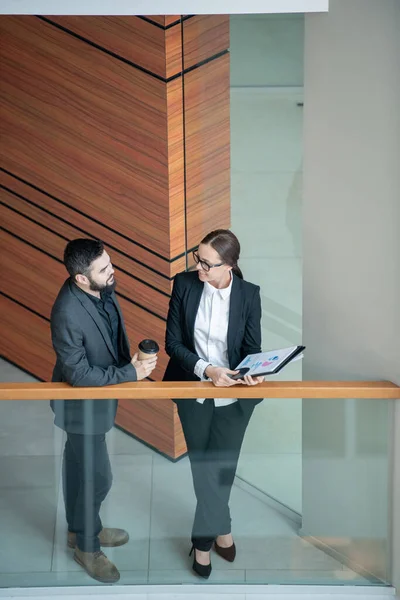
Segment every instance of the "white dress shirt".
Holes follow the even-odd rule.
[[[196,364],[193,372],[203,381],[207,380],[204,371],[209,364],[216,366],[229,368],[228,352],[227,345],[227,337],[229,317],[230,297],[232,286],[232,276],[231,281],[228,287],[223,289],[218,289],[206,282],[204,283],[204,287],[198,310],[196,317],[194,331],[194,342],[196,353],[201,357]],[[237,402],[237,399],[221,398],[214,398],[215,407],[225,406]],[[197,402],[204,403],[205,398],[198,398]]]

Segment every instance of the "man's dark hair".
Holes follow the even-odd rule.
[[[64,252],[64,264],[70,276],[74,279],[77,274],[82,274],[87,276],[90,271],[92,263],[104,253],[104,245],[102,241],[92,239],[82,238],[80,239],[71,240],[67,245]]]

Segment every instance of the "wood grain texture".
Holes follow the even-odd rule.
[[[181,18],[182,17],[186,16],[184,15],[165,15],[165,26],[169,26],[173,24],[174,24],[178,25],[177,20],[178,22]]]
[[[183,40],[184,68],[187,69],[229,48],[229,15],[198,15],[183,22]]]
[[[166,103],[165,84],[140,71],[122,63],[63,32],[33,17],[6,17],[0,23],[2,42],[3,142],[1,146],[3,164],[5,168],[79,209],[132,239],[164,255],[168,255],[167,243],[169,232]]]
[[[165,61],[166,77],[169,78],[182,73],[183,68],[182,47],[182,24],[180,23],[166,30],[165,31]]]
[[[184,453],[178,454],[175,441],[174,416],[174,404],[170,401],[159,402],[158,400],[133,400],[121,399],[119,403],[116,420],[116,424],[133,434],[133,435],[151,446],[156,448],[161,452],[172,458],[177,458]]]
[[[144,15],[146,19],[148,19],[153,23],[160,25],[163,27],[165,27],[165,16],[163,15]]]
[[[135,16],[77,16],[50,16],[49,19],[112,52],[161,77],[166,77],[165,31]]]
[[[179,15],[146,15],[146,18],[153,22],[163,26],[163,27],[173,24],[171,23],[175,23],[182,17]]]
[[[17,194],[21,195],[41,209],[45,210],[79,228],[75,237],[94,237],[100,239],[107,245],[112,246],[120,251],[118,259],[122,267],[166,293],[170,293],[170,283],[166,277],[171,277],[174,269],[169,262],[153,254],[147,250],[122,237],[105,226],[79,213],[69,206],[60,203],[43,193],[0,171],[0,184],[8,188]],[[151,268],[165,275],[165,278],[151,270]],[[56,227],[57,218],[53,222],[52,228]],[[178,259],[176,269],[180,269],[180,263]],[[3,194],[0,198],[6,198]]]
[[[185,252],[185,201],[184,178],[184,145],[183,122],[183,96],[182,79],[180,78],[167,84],[167,108],[168,130],[168,151],[169,203],[170,218],[169,227],[169,237],[170,259]],[[173,268],[179,267],[179,262],[177,261]],[[181,271],[186,267],[183,263]]]
[[[181,456],[187,452],[187,448],[180,419],[178,413],[176,405],[174,403],[174,416],[173,414],[174,422],[174,441],[175,459]]]
[[[225,55],[184,75],[186,168],[187,188],[187,248],[195,247],[209,231],[219,228],[228,228],[230,224],[230,123],[229,100],[229,55]]]
[[[0,400],[47,400],[52,399],[103,399],[111,396],[133,400],[157,400],[161,403],[173,397],[178,397],[183,399],[214,398],[215,394],[215,386],[208,382],[160,382],[139,381],[110,386],[77,388],[64,383],[0,383]],[[322,402],[326,399],[374,399],[378,401],[382,399],[398,400],[400,396],[400,386],[388,381],[269,381],[255,386],[247,386],[239,385],[235,387],[235,395],[239,398],[277,398],[281,399],[296,398],[318,399]],[[218,388],[218,395],[227,398],[232,396],[232,388]]]
[[[50,380],[55,361],[55,356],[51,343],[49,323],[40,317],[31,313],[0,294],[0,319],[1,341],[1,354],[8,360],[17,364],[23,369],[44,380]]]
[[[0,203],[0,222],[7,231],[22,238],[27,242],[34,245],[38,250],[29,246],[8,234],[4,233],[0,242],[0,246],[6,246],[4,255],[8,255],[10,261],[7,266],[5,275],[9,291],[6,292],[12,295],[14,277],[18,276],[14,272],[13,254],[8,251],[7,243],[13,250],[17,250],[17,255],[21,261],[25,260],[38,265],[34,273],[35,279],[37,276],[39,284],[48,277],[43,270],[45,266],[57,273],[57,281],[61,284],[69,276],[62,263],[64,250],[67,241],[55,233],[44,229],[41,225],[32,222]],[[168,310],[169,297],[148,286],[145,282],[139,281],[118,268],[118,264],[114,264],[117,284],[117,294],[122,294],[145,308],[154,312],[162,318],[166,318]],[[8,200],[9,206],[17,206],[19,199],[11,196]],[[69,234],[68,240],[80,237],[72,232],[64,232]],[[32,212],[23,206],[19,205],[17,209],[24,210],[26,215]],[[58,260],[58,262],[43,254],[42,250]],[[32,277],[34,272],[28,272],[28,277]],[[68,227],[62,223],[64,230]],[[40,214],[35,216],[40,219]],[[111,260],[113,256],[111,252]]]
[[[165,322],[127,299],[166,317],[172,276],[186,268],[185,237],[187,232],[189,246],[195,246],[212,227],[230,225],[225,200],[229,193],[229,59],[218,59],[185,75],[185,116],[182,77],[166,83],[35,17],[4,17],[0,22],[2,73],[3,143],[1,149],[3,165],[17,177],[1,173],[0,182],[10,189],[1,191],[0,220],[9,231],[2,237],[0,249],[8,269],[0,284],[4,292],[48,318],[55,297],[66,276],[61,260],[66,241],[78,237],[98,237],[104,241],[116,268],[120,303],[124,314],[133,353],[141,339],[152,336],[162,347],[154,378],[161,379],[168,361],[164,350]],[[64,27],[160,77],[172,77],[182,72],[182,22],[165,30],[136,17],[50,17]],[[134,403],[121,391],[123,400],[116,421],[148,443],[175,458],[186,450],[176,406],[140,395]],[[6,357],[39,376],[49,378],[54,363],[49,323],[13,302],[9,317],[1,316],[8,330],[5,337]],[[185,22],[186,67],[213,56],[227,42],[225,17],[194,17]],[[34,345],[45,327],[46,333],[39,352],[47,357],[40,367],[36,356],[26,365],[27,349]],[[184,179],[184,116],[186,125],[187,197],[185,216]],[[165,26],[176,20],[174,16],[162,16],[159,22]],[[176,397],[174,388],[169,388],[167,397]],[[20,320],[13,328],[13,318]]]
[[[51,309],[59,290],[66,278],[65,270],[59,263],[3,231],[0,240],[0,250],[4,263],[7,267],[1,277],[0,290],[14,299],[48,319],[50,318]]]

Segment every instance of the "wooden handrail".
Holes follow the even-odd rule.
[[[212,383],[204,382],[157,382],[141,381],[101,387],[73,387],[65,383],[0,383],[0,400],[4,400],[101,399],[111,398],[128,399],[160,399],[181,398],[185,399],[222,397],[227,398],[266,398],[369,399],[400,399],[400,387],[393,383],[384,381],[270,381],[254,386],[237,385],[233,388],[216,388]]]

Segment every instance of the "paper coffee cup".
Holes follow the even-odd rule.
[[[138,356],[138,360],[142,361],[143,360],[147,360],[157,355],[158,351],[159,351],[159,347],[156,341],[149,339],[145,339],[140,342],[138,346],[139,351]]]

